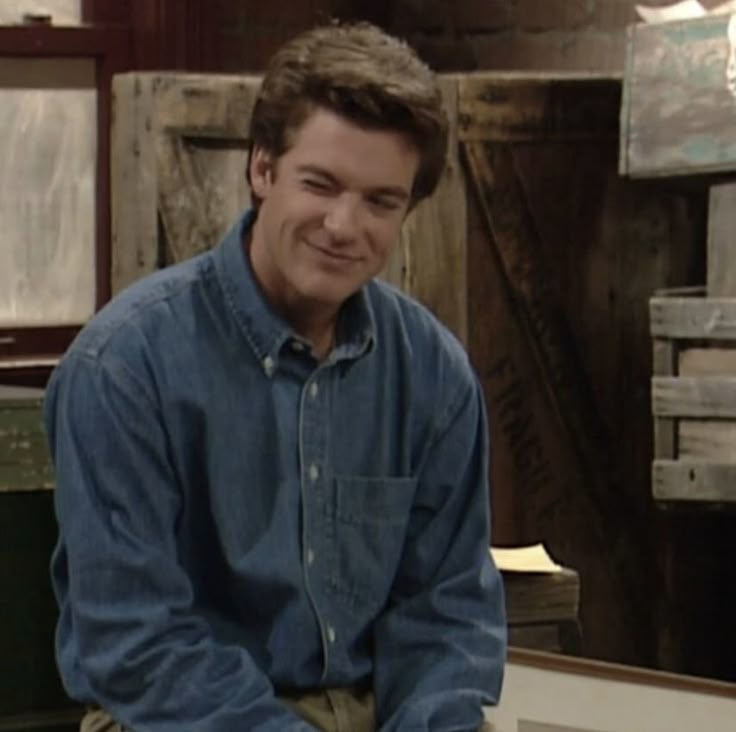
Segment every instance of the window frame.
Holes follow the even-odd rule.
[[[130,68],[131,50],[131,30],[124,26],[72,26],[28,25],[24,26],[0,26],[0,57],[29,58],[67,58],[92,59],[95,63],[97,98],[97,150],[95,194],[95,310],[110,299],[111,283],[110,136],[112,75]],[[80,329],[80,326],[0,326],[0,383],[40,386],[44,384],[54,364]]]

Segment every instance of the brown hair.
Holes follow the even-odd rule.
[[[388,35],[370,23],[344,24],[335,24],[319,27],[301,34],[282,47],[274,56],[268,66],[254,108],[250,125],[250,144],[260,146],[277,158],[288,150],[295,134],[310,114],[318,107],[326,108],[366,128],[386,129],[406,134],[419,151],[420,162],[412,191],[412,206],[434,191],[444,166],[448,134],[448,122],[442,106],[441,94],[434,74],[403,41]]]

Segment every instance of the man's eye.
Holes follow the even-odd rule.
[[[312,190],[320,192],[326,192],[330,190],[330,185],[325,181],[317,179],[311,178],[303,178],[302,182],[304,186]]]
[[[368,199],[371,204],[372,205],[380,210],[388,212],[397,210],[399,208],[399,204],[394,198],[372,197]]]

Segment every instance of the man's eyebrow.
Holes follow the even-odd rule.
[[[369,190],[372,195],[386,196],[393,197],[403,202],[410,199],[410,192],[400,186],[380,186]],[[309,164],[297,165],[297,172],[311,174],[323,178],[328,181],[333,185],[337,186],[341,185],[340,181],[333,174],[317,165]]]

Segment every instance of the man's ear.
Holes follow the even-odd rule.
[[[264,198],[267,194],[273,178],[273,159],[270,153],[260,146],[254,146],[250,158],[249,166],[250,182],[253,193],[260,198]]]

